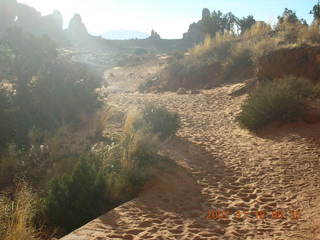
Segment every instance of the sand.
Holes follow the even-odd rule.
[[[168,240],[172,239],[191,240],[217,239],[230,240],[236,239],[253,240],[320,239],[319,230],[320,203],[319,194],[320,186],[319,161],[320,151],[318,139],[320,134],[320,124],[312,124],[300,123],[270,128],[258,134],[253,134],[240,128],[234,120],[246,96],[233,97],[229,94],[239,88],[242,84],[232,84],[194,94],[177,95],[176,93],[142,94],[131,92],[114,92],[107,97],[107,102],[125,112],[129,106],[141,104],[148,101],[160,104],[171,110],[179,113],[182,119],[182,127],[176,136],[162,146],[162,151],[171,157],[179,166],[160,172],[154,180],[146,185],[142,193],[135,199],[109,212],[63,238],[63,240],[150,239]]]

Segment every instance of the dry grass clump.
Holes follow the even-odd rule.
[[[301,44],[307,44],[311,45],[318,44],[320,43],[320,22],[317,21],[315,22],[309,26],[304,26],[300,29],[298,37],[298,43]]]
[[[191,49],[190,48],[189,52],[192,57],[196,57],[198,58],[206,55],[211,52],[216,50],[217,51],[222,48],[228,43],[232,41],[236,40],[236,36],[233,34],[229,32],[222,33],[218,32],[215,36],[216,37],[211,37],[210,35],[206,35],[204,42],[197,45]]]
[[[30,188],[24,183],[19,184],[15,195],[14,200],[10,200],[7,196],[4,195],[0,196],[0,219],[1,223],[0,228],[0,238],[4,240],[36,240],[40,239],[38,231],[33,224],[33,220],[36,213],[36,209],[37,201],[32,192]]]
[[[272,31],[272,29],[271,25],[264,22],[257,22],[249,28],[243,35],[242,38],[245,39],[255,40],[258,41],[269,36]]]

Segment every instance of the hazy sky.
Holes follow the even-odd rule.
[[[205,6],[211,10],[220,10],[225,13],[230,11],[239,17],[246,16],[250,14],[254,15],[257,20],[263,20],[269,22],[274,21],[278,15],[282,13],[285,7],[295,10],[299,18],[305,18],[310,22],[313,18],[308,13],[317,0],[122,0],[17,0],[20,2],[25,3],[34,7],[44,14],[51,13],[54,9],[58,10],[64,15],[65,26],[75,12],[80,14],[90,33],[99,35],[109,30],[121,29],[138,30],[147,33],[154,29],[164,38],[181,38],[183,32],[187,31],[189,24],[200,19],[202,10]]]

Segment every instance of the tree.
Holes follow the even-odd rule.
[[[235,30],[236,22],[237,24],[237,19],[235,15],[231,12],[228,13],[223,16],[223,23],[222,27],[223,31],[225,30],[233,32]]]
[[[232,33],[235,29],[236,23],[237,23],[237,19],[234,14],[230,12],[226,14],[224,14],[220,11],[213,11],[210,17],[207,17],[201,20],[200,23],[202,29],[203,35],[210,34],[212,37],[215,36],[217,32],[231,31]]]
[[[202,12],[202,19],[204,19],[210,17],[211,13],[210,15],[210,10],[208,8],[204,8]]]
[[[256,22],[256,21],[252,15],[248,15],[250,16],[244,17],[241,19],[237,19],[237,24],[241,32],[241,34],[245,33],[247,30],[251,28],[251,26],[255,24]]]
[[[314,21],[319,21],[320,19],[320,1],[318,1],[318,3],[314,5],[312,11],[311,9],[310,14],[312,14],[314,18]]]
[[[203,35],[210,34],[211,36],[215,36],[216,33],[220,31],[222,31],[223,13],[220,11],[213,11],[210,17],[208,17],[202,20],[200,24],[202,29]]]
[[[300,22],[300,21],[297,16],[295,11],[291,10],[287,8],[286,7],[282,15],[283,16],[278,16],[278,24],[288,23],[295,24]]]

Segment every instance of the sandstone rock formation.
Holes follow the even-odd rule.
[[[42,33],[49,35],[50,38],[54,40],[58,43],[64,43],[66,40],[63,29],[63,19],[62,15],[59,11],[55,10],[51,14],[41,17]]]
[[[18,5],[16,0],[1,0],[0,3],[0,34],[6,30],[9,27],[13,25],[14,25],[15,19],[17,15],[17,9]]]
[[[63,19],[61,13],[55,10],[53,13],[46,16],[42,16],[41,13],[34,8],[29,6],[25,4],[19,4],[14,0],[5,0],[0,3],[0,31],[4,32],[8,28],[15,26],[22,29],[23,31],[31,33],[37,36],[47,35],[58,44],[62,43],[64,40],[63,23]]]
[[[36,9],[25,4],[18,4],[17,18],[16,25],[17,26],[23,29],[24,31],[29,32],[34,34],[38,34],[40,29],[42,28],[41,25],[41,13],[36,10]]]
[[[71,20],[70,21],[69,26],[67,30],[68,33],[71,38],[80,38],[84,37],[88,35],[88,32],[86,27],[83,22],[81,17],[79,14],[75,14]]]
[[[151,40],[160,40],[161,38],[159,34],[154,30],[153,31],[152,29],[151,34],[149,38]]]

